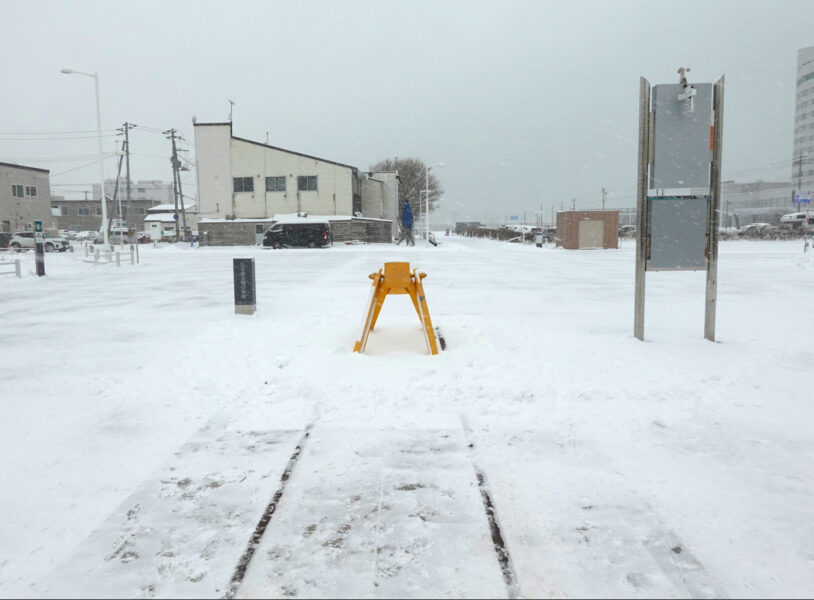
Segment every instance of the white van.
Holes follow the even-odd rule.
[[[797,212],[791,213],[782,216],[780,220],[783,225],[789,226],[795,229],[799,227],[806,226],[807,231],[814,232],[814,212],[810,213],[804,212]],[[806,221],[807,215],[808,213],[808,221]]]

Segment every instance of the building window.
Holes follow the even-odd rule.
[[[89,216],[90,212],[89,208],[85,207],[81,207],[79,208],[78,209],[78,216]]]
[[[254,192],[253,183],[253,177],[234,177],[233,180],[233,192]]]
[[[36,197],[37,195],[37,190],[36,186],[25,186],[25,195],[28,196]]]
[[[24,187],[21,185],[12,185],[12,189],[13,197],[24,197]]]
[[[271,192],[286,192],[286,178],[283,176],[279,177],[266,177],[266,191]]]
[[[121,217],[125,220],[128,214],[128,209],[126,206],[122,206],[121,209]]]
[[[136,207],[135,210],[135,214],[138,215],[145,215],[146,213],[145,208],[143,207]]]
[[[138,187],[137,190],[138,193],[146,193],[146,188],[142,187]]]
[[[317,176],[298,176],[298,191],[317,191]]]
[[[59,206],[59,216],[69,216],[68,207],[66,206]]]
[[[95,212],[97,217],[102,215],[102,210],[101,206],[97,206]]]

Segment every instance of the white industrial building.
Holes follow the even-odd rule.
[[[353,166],[237,137],[232,134],[232,123],[195,123],[195,153],[197,173],[199,217],[210,224],[232,221],[262,224],[277,214],[310,214],[343,217],[364,221],[373,226],[376,241],[390,241],[395,231],[398,213],[398,175],[394,172],[364,172]],[[210,243],[219,243],[211,238]]]
[[[796,83],[795,123],[794,131],[792,180],[795,189],[808,190],[814,190],[814,46],[799,49],[797,62]]]

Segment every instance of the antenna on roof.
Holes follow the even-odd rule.
[[[233,111],[234,101],[228,99],[226,100],[230,103],[229,122],[231,123],[233,120]]]

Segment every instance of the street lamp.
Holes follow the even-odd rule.
[[[437,167],[441,168],[445,166],[445,163],[441,162],[434,165],[426,166],[425,171],[425,233],[426,245],[429,246],[429,182],[428,178],[429,172],[433,167]]]
[[[101,199],[104,243],[105,251],[109,253],[109,240],[104,179],[103,155],[101,125],[101,119],[99,95],[98,73],[88,73],[77,71],[71,69],[63,68],[60,73],[71,75],[69,74],[75,74],[84,75],[94,79],[95,89],[97,120],[97,132],[98,142],[99,164]]]

